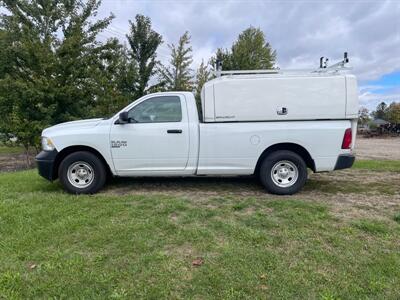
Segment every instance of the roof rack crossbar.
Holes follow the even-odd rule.
[[[316,69],[276,69],[254,70],[230,70],[222,71],[222,62],[218,59],[217,66],[217,71],[213,73],[218,77],[225,75],[241,75],[264,74],[270,74],[305,73],[335,73],[344,70],[351,70],[352,68],[348,65],[349,61],[347,52],[344,52],[344,59],[341,61],[330,66],[327,66],[328,59],[324,60],[324,56],[320,58],[320,68]]]

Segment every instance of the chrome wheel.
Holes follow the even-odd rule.
[[[285,160],[277,162],[272,168],[271,171],[271,177],[273,181],[277,186],[286,188],[291,186],[295,184],[298,178],[299,174],[298,168],[297,167],[293,162]]]
[[[91,167],[88,163],[81,161],[77,161],[79,162],[72,163],[68,168],[67,173],[67,177],[70,184],[77,188],[85,188],[89,186],[93,182],[94,178],[94,172],[92,166]]]

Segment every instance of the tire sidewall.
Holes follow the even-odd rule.
[[[74,194],[92,194],[96,192],[104,185],[106,178],[106,174],[104,166],[101,160],[95,155],[89,152],[83,151],[79,151],[68,155],[62,161],[59,168],[58,173],[60,181],[63,186],[67,192]],[[82,161],[88,164],[92,167],[93,171],[94,178],[92,182],[88,187],[82,188],[78,188],[74,186],[69,182],[67,173],[70,165],[78,161]]]
[[[297,154],[291,151],[281,150],[272,153],[265,158],[261,166],[259,175],[261,182],[267,190],[271,193],[281,195],[290,195],[296,193],[302,189],[307,179],[307,167],[303,159]],[[274,165],[278,162],[283,160],[289,161],[296,165],[298,172],[298,179],[292,186],[288,187],[280,187],[274,183],[271,177],[271,171]]]

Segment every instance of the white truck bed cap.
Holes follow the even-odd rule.
[[[357,82],[355,76],[341,73],[328,71],[320,72],[300,72],[290,71],[270,70],[271,73],[265,72],[235,71],[224,71],[225,76],[218,77],[208,82],[203,86],[202,97],[203,121],[208,122],[284,121],[289,120],[343,119],[353,119],[358,117],[358,97]]]

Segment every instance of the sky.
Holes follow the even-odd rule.
[[[206,63],[218,48],[230,48],[241,32],[250,26],[260,28],[265,34],[267,40],[277,53],[277,65],[282,69],[295,69],[318,68],[320,56],[328,57],[331,63],[342,60],[344,51],[348,52],[353,73],[358,77],[360,106],[364,106],[372,112],[380,102],[400,102],[400,0],[227,0],[103,0],[96,18],[106,18],[112,13],[115,17],[110,26],[99,34],[99,39],[104,40],[111,37],[117,37],[122,43],[126,43],[126,35],[129,30],[129,20],[134,20],[136,14],[142,14],[150,17],[154,29],[162,35],[164,43],[159,47],[158,58],[165,64],[169,59],[170,51],[167,45],[178,41],[179,37],[186,31],[190,32],[194,61],[191,69],[196,69],[203,59]]]
[[[133,20],[135,15],[139,13],[150,17],[155,30],[163,36],[164,42],[158,53],[161,61],[167,61],[169,53],[167,44],[176,42],[187,29],[192,37],[194,70],[203,58],[206,62],[218,47],[230,48],[240,32],[250,26],[259,27],[265,33],[267,40],[277,52],[277,64],[282,68],[318,68],[320,56],[329,57],[331,63],[341,59],[344,51],[348,51],[353,73],[359,78],[360,104],[372,111],[380,101],[392,102],[400,102],[400,0],[353,0],[347,1],[341,0],[333,1],[315,0],[301,1],[289,0],[273,1],[235,0],[203,1],[177,0],[173,1],[159,0],[138,1],[134,0],[103,0],[97,16],[102,18],[112,13],[116,16],[110,27],[102,33],[103,37],[115,36],[123,41],[129,27],[129,20]]]

